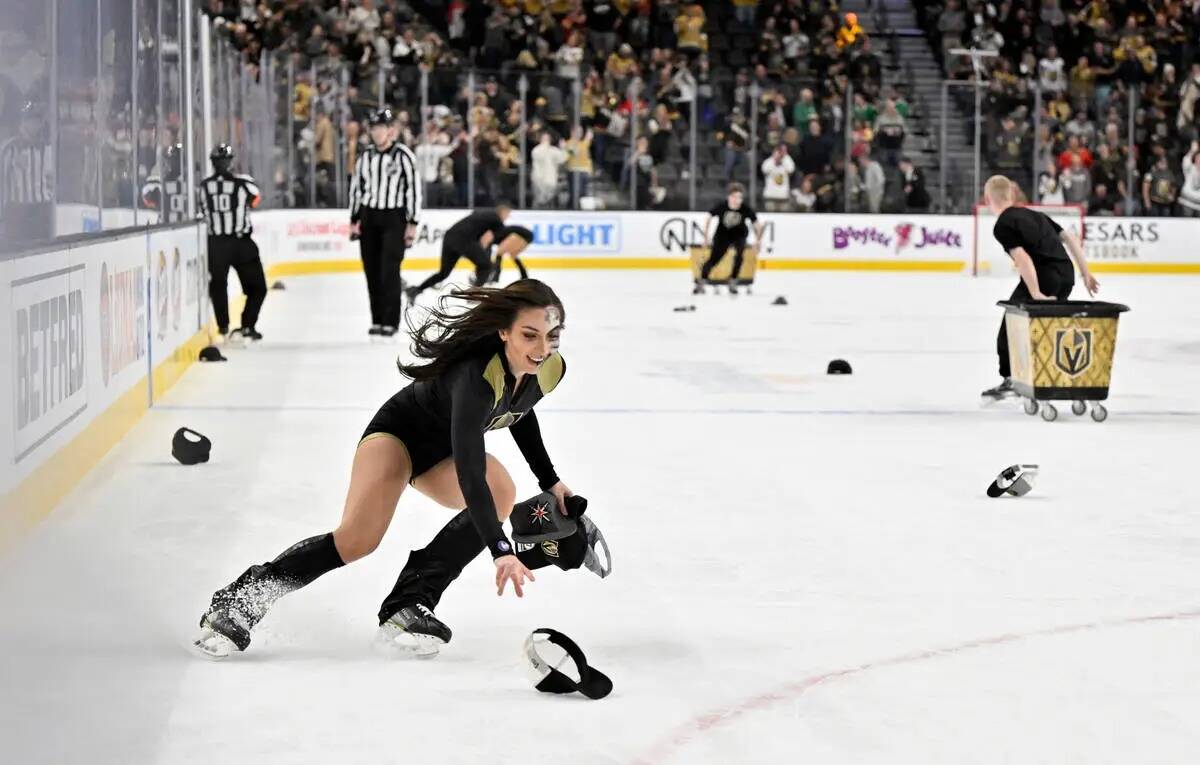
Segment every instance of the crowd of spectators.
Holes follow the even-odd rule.
[[[914,3],[924,27],[950,78],[972,80],[975,76],[969,57],[949,53],[955,48],[974,47],[999,54],[984,61],[988,81],[982,107],[984,150],[993,168],[1019,181],[1028,197],[1044,203],[1080,204],[1091,214],[1200,215],[1200,153],[1196,149],[1198,134],[1197,103],[1200,98],[1200,61],[1196,57],[1200,20],[1200,3],[1195,0],[936,0]],[[971,88],[961,88],[964,112],[973,110]],[[1042,113],[1035,116],[1039,93]]]
[[[318,204],[331,204],[335,168],[348,168],[366,135],[360,124],[370,108],[385,102],[403,115],[402,139],[416,150],[431,204],[471,206],[518,199],[523,165],[528,206],[628,205],[633,185],[638,208],[687,206],[689,181],[696,181],[700,205],[721,196],[726,182],[755,180],[763,201],[774,209],[812,210],[878,209],[884,198],[880,183],[904,182],[899,170],[908,109],[903,93],[882,87],[883,62],[857,17],[821,0],[730,0],[702,4],[663,0],[295,0],[206,0],[208,10],[257,77],[262,54],[273,56],[277,80],[288,61],[297,74],[290,101],[300,147],[316,153]],[[297,203],[306,203],[307,178],[293,188]],[[847,171],[845,151],[847,128],[854,133]],[[422,82],[427,86],[427,112],[420,114]],[[845,114],[849,89],[854,90],[852,114]],[[696,168],[690,167],[694,127]],[[334,161],[340,145],[346,162]]]

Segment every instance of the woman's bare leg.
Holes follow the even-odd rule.
[[[338,552],[344,562],[348,563],[366,556],[377,548],[389,526],[399,500],[410,480],[412,471],[411,461],[404,445],[398,439],[381,435],[367,440],[360,444],[354,458],[350,481],[341,521],[333,533]]]
[[[353,462],[351,480],[341,522],[335,531],[302,540],[266,564],[251,566],[234,582],[214,594],[211,604],[201,621],[202,634],[195,644],[200,651],[217,658],[227,655],[234,647],[242,651],[250,644],[250,632],[279,598],[310,583],[331,570],[364,556],[375,550],[391,522],[397,503],[412,472],[410,459],[402,442],[387,436],[377,436],[360,443]]]
[[[466,503],[461,490],[456,469],[452,458],[447,458],[417,478],[413,483],[414,488],[444,507],[457,510],[465,509]],[[511,513],[515,501],[516,491],[512,478],[500,461],[491,454],[486,454],[486,479],[495,504],[498,519],[503,523]]]

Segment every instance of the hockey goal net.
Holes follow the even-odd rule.
[[[981,203],[974,206],[973,254],[971,264],[971,274],[977,276],[996,275],[1007,276],[1016,274],[1016,270],[1010,258],[993,236],[993,229],[997,216],[991,212],[987,206]],[[1067,204],[1025,204],[1021,206],[1039,211],[1047,215],[1065,229],[1072,230],[1083,239],[1085,214],[1083,206]]]

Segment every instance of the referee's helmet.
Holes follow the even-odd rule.
[[[235,156],[232,148],[229,144],[221,143],[214,147],[210,154],[210,159],[214,168],[218,172],[224,172],[229,169]]]
[[[368,121],[370,126],[389,125],[393,124],[396,120],[395,112],[389,107],[382,107],[371,114]]]

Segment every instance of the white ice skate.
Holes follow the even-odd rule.
[[[229,638],[213,630],[206,619],[201,628],[199,636],[192,642],[192,650],[200,656],[213,660],[221,660],[226,658],[234,652],[238,650],[236,644]]]
[[[419,605],[403,608],[382,624],[377,632],[376,643],[380,649],[392,655],[401,656],[414,656],[420,658],[434,658],[439,652],[441,646],[449,642],[451,638],[451,630],[435,616],[431,610],[423,605]]]

